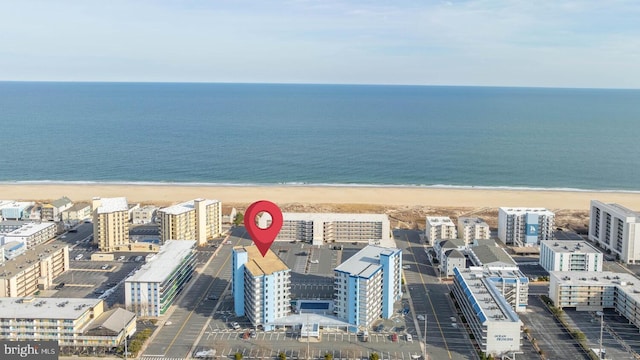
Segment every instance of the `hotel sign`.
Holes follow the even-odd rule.
[[[5,360],[59,360],[59,345],[57,341],[0,341],[0,359]]]

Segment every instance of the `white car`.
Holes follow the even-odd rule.
[[[402,268],[406,270],[411,268],[411,266],[409,265],[403,265]]]
[[[425,319],[425,316],[423,315],[417,315],[417,320],[422,321],[426,320]]]
[[[233,329],[237,330],[241,328],[239,324],[236,322],[234,322],[230,325],[232,325]]]
[[[412,340],[412,335],[410,334],[406,334],[406,341],[411,342],[412,342],[413,338]]]
[[[318,264],[319,262],[319,260],[310,260],[310,263],[314,264]]]

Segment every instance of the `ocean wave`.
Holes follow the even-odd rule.
[[[277,187],[281,186],[292,187],[323,187],[346,188],[399,188],[430,189],[473,190],[529,191],[581,192],[608,193],[626,193],[639,194],[640,190],[620,189],[590,189],[566,187],[555,187],[549,188],[525,186],[502,186],[468,185],[428,184],[393,184],[371,183],[330,183],[324,182],[320,183],[308,182],[250,183],[214,182],[181,182],[159,181],[93,181],[89,180],[75,181],[45,180],[22,180],[18,181],[0,181],[0,185],[93,185],[98,186],[102,185],[109,186],[172,186],[195,187]]]

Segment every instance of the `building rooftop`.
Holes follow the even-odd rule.
[[[389,248],[373,245],[368,245],[359,251],[337,267],[336,266],[335,271],[344,272],[364,278],[369,278],[382,268],[380,261],[380,255],[391,255],[402,252],[401,250],[396,248]]]
[[[23,242],[17,241],[11,241],[3,244],[2,247],[5,251],[13,251],[18,249],[24,246],[26,246]]]
[[[187,256],[192,253],[197,241],[192,240],[168,240],[161,247],[159,252],[131,276],[126,279],[127,282],[156,282],[160,283],[164,281],[183,260]]]
[[[92,308],[100,304],[104,300],[87,298],[45,298],[23,297],[21,298],[0,298],[0,318],[8,319],[31,319],[35,318],[54,319],[76,319]]]
[[[452,249],[460,247],[465,247],[466,245],[465,241],[462,239],[446,239],[442,240],[436,240],[437,243],[439,243],[440,248],[445,249]]]
[[[300,213],[288,212],[283,214],[283,221],[323,221],[325,222],[338,221],[373,222],[379,222],[388,221],[388,216],[385,214],[349,213]],[[270,219],[270,216],[266,217]]]
[[[73,203],[72,202],[68,197],[64,196],[62,198],[58,199],[55,200],[51,202],[51,205],[58,208],[66,206],[69,204]]]
[[[91,207],[91,204],[86,202],[78,202],[73,205],[68,209],[65,211],[76,211],[85,209],[87,207]]]
[[[48,228],[55,228],[56,224],[52,222],[47,222],[35,223],[31,222],[29,223],[23,224],[23,226],[8,233],[4,236],[10,237],[17,236],[30,236]]]
[[[502,248],[490,245],[482,245],[469,248],[469,251],[473,253],[472,259],[475,257],[482,264],[475,264],[480,266],[498,262],[514,266],[516,266],[516,263],[510,255],[505,252]]]
[[[488,226],[488,225],[485,221],[480,218],[476,217],[460,217],[459,219],[458,217],[458,222],[467,225],[471,225],[476,224],[474,225]]]
[[[114,198],[100,198],[101,203],[100,206],[96,209],[98,214],[111,213],[121,211],[128,211],[128,205],[127,201],[125,197],[118,197]]]
[[[234,247],[234,251],[246,251],[247,253],[248,260],[244,267],[254,276],[270,275],[277,272],[281,272],[290,270],[286,264],[272,251],[268,250],[264,257],[262,255],[256,246],[252,245],[253,246],[240,246]]]
[[[173,215],[177,215],[194,210],[195,208],[195,201],[200,200],[204,201],[205,205],[206,206],[220,202],[219,200],[209,199],[195,199],[189,201],[174,205],[160,209],[160,211],[169,214]]]
[[[627,296],[633,298],[636,302],[640,302],[640,279],[628,273],[618,273],[606,271],[602,272],[570,271],[549,271],[551,280],[563,285],[580,286],[614,286],[626,292]]]
[[[596,248],[588,242],[581,240],[563,240],[559,241],[555,240],[545,240],[541,242],[541,246],[546,246],[553,251],[557,253],[593,253],[597,254],[602,252]]]
[[[444,225],[454,226],[454,224],[452,220],[448,217],[444,216],[427,216],[426,218],[427,224],[428,222],[431,226]]]
[[[539,208],[517,207],[500,207],[499,209],[502,211],[506,212],[508,214],[521,215],[529,213],[536,213],[540,215],[554,216],[554,213],[545,208]]]
[[[105,311],[92,321],[87,330],[106,329],[118,333],[122,330],[124,326],[137,316],[134,313],[121,308],[116,308],[111,310]]]
[[[465,257],[461,252],[456,249],[452,249],[445,252],[445,256],[448,258],[465,258]]]
[[[484,272],[472,269],[467,269],[461,270],[455,267],[454,275],[462,287],[464,294],[468,299],[480,320],[483,324],[488,321],[491,322],[518,322],[520,321],[518,316],[506,300],[501,294],[492,280],[486,278]]]
[[[596,200],[592,200],[591,202],[596,204],[600,206],[605,206],[616,211],[626,217],[636,217],[636,221],[640,221],[640,212],[634,211],[626,207],[616,203],[606,203]]]
[[[42,259],[48,258],[55,252],[68,247],[66,243],[57,240],[52,242],[37,245],[21,254],[15,258],[7,261],[2,265],[0,267],[0,278],[10,278],[32,266],[34,266]]]

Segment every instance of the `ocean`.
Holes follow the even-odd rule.
[[[640,191],[640,90],[566,89],[476,87],[254,84],[140,83],[78,83],[0,82],[0,182],[159,183],[250,185],[293,184],[358,185],[615,190]]]

